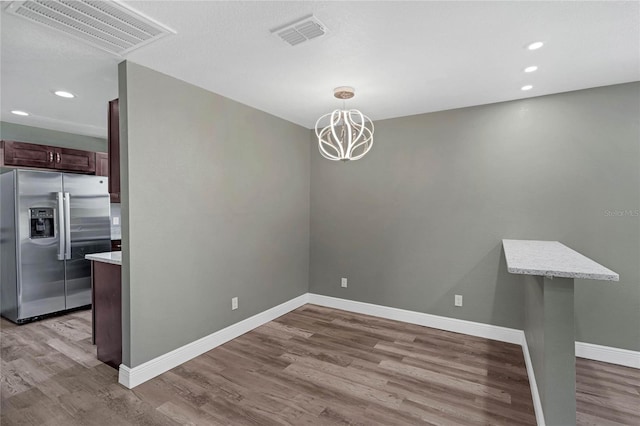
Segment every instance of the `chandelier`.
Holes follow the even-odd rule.
[[[319,150],[323,157],[333,161],[345,161],[358,160],[368,153],[372,146],[374,127],[370,118],[355,109],[345,109],[344,100],[352,98],[355,90],[351,87],[339,87],[334,90],[334,97],[343,100],[343,110],[337,109],[320,117],[316,122],[315,131],[318,138]]]

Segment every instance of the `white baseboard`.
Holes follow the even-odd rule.
[[[131,389],[137,385],[132,385],[132,379],[131,381],[132,373],[132,369],[128,367],[123,364],[120,364],[118,374],[118,382],[124,386]],[[144,383],[142,381],[136,384]]]
[[[581,342],[575,342],[575,352],[577,357],[614,364],[633,368],[640,369],[640,352],[629,350],[593,344]]]
[[[119,383],[130,389],[239,336],[279,317],[307,303],[409,323],[515,344],[522,346],[529,378],[536,417],[539,425],[544,425],[544,418],[527,344],[523,331],[504,327],[440,316],[310,293],[307,293],[211,334],[133,368],[121,364],[119,370]],[[576,342],[576,356],[599,361],[636,368],[640,368],[640,352],[609,347],[580,342]]]
[[[293,299],[204,337],[151,360],[133,368],[121,364],[119,370],[119,383],[130,389],[143,383],[169,370],[206,352],[279,317],[307,303],[308,295],[304,294]]]
[[[527,373],[529,381],[536,420],[538,426],[545,426],[544,413],[534,371],[533,366],[524,331],[522,331],[522,348],[526,366]]]
[[[309,293],[308,303],[363,314],[444,330],[521,345],[523,331],[515,329],[435,315],[366,303]]]

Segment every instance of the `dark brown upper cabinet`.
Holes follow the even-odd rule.
[[[109,169],[109,162],[107,153],[100,152],[96,152],[96,170],[95,174],[98,176],[103,176],[108,177]]]
[[[55,168],[57,169],[87,173],[95,173],[96,169],[95,158],[95,152],[64,148],[56,148],[55,151],[56,163]]]
[[[111,199],[111,202],[120,203],[120,142],[119,119],[119,103],[118,98],[109,102],[108,115],[108,149],[109,171],[109,191]]]
[[[6,166],[21,167],[27,167],[49,169],[87,173],[95,173],[95,153],[87,151],[20,142],[12,141],[4,141],[4,163]]]
[[[53,147],[12,141],[4,141],[4,164],[8,166],[27,167],[55,168],[55,152]]]

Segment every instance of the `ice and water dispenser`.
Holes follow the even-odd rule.
[[[55,236],[54,208],[30,208],[30,239],[51,238]]]

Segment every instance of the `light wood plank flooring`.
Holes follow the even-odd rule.
[[[183,424],[216,425],[326,424],[389,425],[437,424],[446,425],[534,425],[535,419],[522,352],[519,346],[310,305],[306,305],[131,390],[117,384],[117,371],[95,360],[95,347],[90,344],[90,311],[83,311],[18,327],[3,319],[1,323],[1,425],[170,425]],[[578,359],[578,423],[596,425],[639,424],[640,374],[638,370]]]

